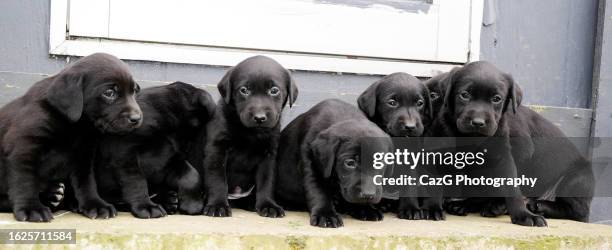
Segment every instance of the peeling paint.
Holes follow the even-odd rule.
[[[546,110],[548,108],[545,106],[535,105],[532,105],[528,106],[528,107],[538,113],[540,113]]]

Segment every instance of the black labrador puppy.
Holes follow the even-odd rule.
[[[420,80],[413,76],[405,73],[394,73],[384,77],[367,88],[358,98],[358,106],[368,117],[371,121],[375,122],[378,126],[390,135],[394,137],[417,137],[423,135],[424,131],[431,123],[433,118],[429,90]]]
[[[491,169],[495,169],[505,177],[517,177],[517,166],[512,155],[510,140],[510,128],[509,123],[513,120],[512,115],[516,113],[517,103],[516,85],[511,76],[500,71],[490,63],[482,61],[468,64],[461,68],[457,68],[450,72],[446,78],[448,82],[444,105],[440,111],[439,119],[435,120],[433,128],[434,134],[451,137],[498,137],[504,143],[498,143],[488,155],[487,163]],[[513,224],[529,226],[546,226],[546,220],[540,215],[535,214],[528,210],[519,187],[507,187],[507,195],[504,200]]]
[[[169,213],[174,213],[176,203],[168,202],[172,200],[161,199],[161,204],[168,205],[165,209],[151,201],[149,197],[149,187],[151,192],[168,199],[175,198],[174,189],[178,191],[178,211],[187,214],[202,214],[203,198],[200,175],[192,165],[201,164],[202,156],[200,142],[204,135],[197,136],[204,128],[214,113],[216,105],[208,92],[182,82],[176,82],[168,85],[144,89],[137,97],[137,101],[145,115],[141,127],[124,136],[108,135],[101,139],[96,160],[96,176],[102,197],[109,202],[117,204],[124,201],[133,215],[139,218],[157,218]]]
[[[549,218],[570,219],[585,222],[589,221],[590,205],[594,190],[594,179],[591,165],[560,129],[541,115],[525,106],[521,105],[523,93],[518,84],[514,83],[514,94],[517,106],[515,112],[509,112],[505,114],[512,151],[512,156],[516,164],[518,174],[524,174],[538,178],[538,182],[545,184],[538,189],[546,191],[544,193],[540,192],[539,197],[529,197],[527,207],[532,212]],[[457,215],[465,215],[472,212],[479,212],[482,216],[493,217],[507,213],[506,205],[503,199],[481,198],[470,198],[465,200],[447,202],[445,205],[447,212]],[[445,73],[428,80],[426,84],[432,94],[445,93],[450,82],[447,78],[451,74]],[[433,101],[435,111],[437,106],[442,107],[441,101],[445,98],[440,98]],[[512,79],[509,75],[496,71],[500,76]],[[460,70],[456,68],[455,73]]]
[[[444,103],[444,96],[447,90],[448,81],[447,78],[449,76],[449,72],[445,72],[437,75],[429,79],[424,82],[430,93],[430,99],[432,103],[433,116],[434,120],[438,115]],[[522,104],[523,92],[519,84],[515,84],[515,98],[518,107]],[[516,111],[519,112],[519,110]]]
[[[272,59],[264,56],[256,56],[247,59],[230,69],[218,84],[218,88],[221,95],[214,118],[207,126],[207,134],[204,165],[205,190],[207,197],[204,214],[210,216],[231,216],[228,198],[243,198],[255,189],[255,209],[259,215],[269,217],[284,217],[284,211],[276,202],[274,198],[274,168],[280,133],[280,122],[282,110],[287,103],[291,107],[297,98],[298,90],[289,71]]]
[[[357,108],[340,100],[330,99],[320,103],[291,122],[282,132],[278,158],[278,179],[276,189],[276,194],[282,204],[294,209],[307,209],[310,213],[310,224],[314,226],[335,228],[344,225],[336,209],[342,210],[357,219],[374,221],[383,220],[383,213],[372,205],[378,203],[382,197],[382,186],[373,184],[372,179],[375,175],[384,175],[387,169],[376,170],[372,166],[368,167],[365,158],[362,154],[362,147],[368,138],[374,138],[369,145],[372,152],[392,152],[393,144],[388,135],[373,123]]]
[[[435,76],[429,79],[424,82],[425,86],[428,88],[430,95],[430,100],[432,104],[432,115],[434,119],[438,117],[439,112],[444,104],[444,96],[446,92],[446,82],[447,84],[446,78],[449,74],[447,71],[446,73],[442,73]]]
[[[70,176],[80,212],[90,218],[107,218],[115,216],[116,212],[113,206],[99,197],[94,179],[92,162],[96,139],[101,134],[121,134],[129,132],[141,125],[142,113],[135,99],[135,94],[140,88],[134,81],[126,64],[115,57],[107,54],[98,53],[82,58],[56,75],[43,79],[30,88],[25,95],[4,106],[0,111],[0,207],[4,210],[12,210],[16,219],[20,221],[50,221],[53,217],[49,207],[43,205],[39,197],[39,192],[46,189],[47,184],[61,182]]]
[[[371,120],[392,137],[417,137],[429,134],[428,130],[433,120],[433,112],[430,92],[423,82],[411,75],[404,73],[394,73],[384,77],[367,88],[358,98],[358,106],[367,116]],[[385,203],[390,203],[386,207],[391,207],[391,210],[396,210],[399,218],[406,219],[426,219],[439,220],[445,218],[441,207],[434,208],[429,206],[429,198],[423,196],[420,200],[414,195],[405,195],[401,196],[396,207],[391,201],[385,200]]]

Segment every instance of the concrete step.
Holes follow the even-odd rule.
[[[323,229],[310,226],[307,213],[288,212],[286,217],[281,219],[263,218],[254,213],[234,209],[232,218],[213,218],[202,216],[192,216],[174,215],[159,219],[137,219],[126,213],[120,213],[118,218],[98,221],[88,219],[80,215],[67,212],[57,216],[52,223],[30,223],[16,222],[10,213],[0,214],[0,229],[77,229],[77,245],[9,245],[11,249],[111,249],[115,248],[128,249],[321,249],[448,249],[463,248],[496,249],[612,249],[612,226],[582,223],[564,220],[548,220],[549,228],[536,228],[524,227],[511,224],[509,217],[485,218],[476,215],[464,217],[448,216],[446,221],[409,221],[397,219],[393,214],[387,214],[383,222],[364,222],[344,217],[344,227],[337,229]],[[1,249],[9,246],[0,244]]]

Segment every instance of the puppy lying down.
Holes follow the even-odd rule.
[[[293,120],[281,133],[280,145],[284,145],[278,150],[276,196],[281,203],[289,208],[300,209],[307,208],[310,213],[310,222],[312,226],[327,227],[340,227],[344,225],[336,209],[341,209],[355,218],[363,220],[382,220],[383,216],[381,212],[372,206],[380,201],[382,197],[382,187],[374,185],[371,181],[373,176],[379,174],[383,175],[386,169],[376,170],[361,160],[361,143],[367,138],[378,138],[372,145],[372,150],[376,152],[388,152],[394,148],[390,137],[375,124],[369,121],[361,111],[354,106],[339,100],[332,99],[321,102],[305,113]]]

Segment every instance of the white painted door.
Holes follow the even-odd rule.
[[[175,0],[69,0],[68,17],[68,34],[72,39],[89,38],[100,38],[112,41],[149,43],[153,44],[207,48],[215,50],[267,52],[271,53],[294,54],[306,57],[362,59],[372,61],[438,63],[466,63],[469,59],[473,0]]]

